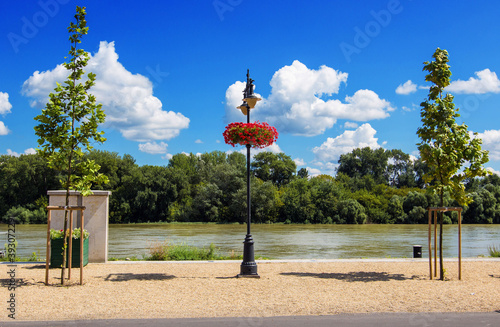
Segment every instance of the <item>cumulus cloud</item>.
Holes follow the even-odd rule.
[[[10,109],[11,111],[12,106],[9,101],[9,97],[8,93],[0,92],[0,115],[5,115],[11,112]],[[0,121],[0,135],[6,135],[10,133],[10,131],[4,123],[4,122]]]
[[[174,155],[168,153],[163,156],[161,158],[166,160],[170,160],[173,156]]]
[[[306,164],[306,162],[301,158],[295,158],[297,159],[293,159],[293,160],[297,166],[298,167],[307,165]]]
[[[321,170],[315,168],[307,167],[308,175],[311,177],[316,177],[322,174]]]
[[[457,93],[472,94],[496,93],[500,93],[500,81],[497,76],[495,72],[493,72],[488,69],[485,69],[474,73],[478,78],[472,77],[467,80],[468,81],[459,80],[451,82],[449,86],[445,89],[448,91]]]
[[[412,103],[411,107],[403,106],[402,107],[403,111],[408,112],[414,111],[419,109],[419,106],[413,103]]]
[[[388,101],[379,98],[377,94],[370,90],[358,90],[351,96],[346,96],[343,101],[336,99],[325,99],[339,92],[341,84],[347,82],[348,74],[338,71],[326,66],[321,66],[318,70],[310,69],[296,59],[290,66],[286,66],[280,69],[275,73],[270,82],[271,88],[271,94],[260,102],[252,112],[252,118],[268,122],[276,127],[279,132],[291,133],[296,135],[313,136],[321,134],[334,125],[338,119],[346,119],[356,121],[367,121],[375,119],[382,119],[388,117],[390,111],[394,110]],[[226,92],[226,121],[241,121],[245,117],[235,108],[241,104],[242,92],[246,84],[238,81],[229,87]]]
[[[276,142],[272,144],[272,145],[265,148],[260,149],[258,148],[252,148],[251,150],[251,154],[252,158],[259,153],[264,152],[270,152],[278,154],[279,153],[283,152]],[[241,149],[236,151],[239,152],[245,155],[247,154],[247,152],[246,147],[241,147]],[[234,152],[236,152],[234,150],[225,151],[228,155]]]
[[[348,130],[335,138],[328,138],[321,146],[313,148],[312,152],[315,154],[315,158],[320,162],[337,162],[341,154],[344,154],[350,152],[356,148],[369,147],[373,149],[379,148],[378,138],[375,138],[376,131],[369,123],[365,123],[355,130],[354,131]]]
[[[163,154],[167,152],[167,150],[168,144],[164,142],[156,143],[158,142],[146,142],[148,143],[143,143],[138,146],[140,151],[151,154]]]
[[[0,115],[5,115],[11,112],[10,109],[11,111],[12,106],[9,101],[9,97],[8,93],[0,92]]]
[[[11,150],[12,149],[7,149],[7,155],[17,157],[21,156],[20,155],[19,153]],[[29,148],[25,150],[23,154],[35,154],[36,152],[34,148]]]
[[[500,130],[487,130],[483,133],[479,133],[478,132],[477,137],[481,138],[483,142],[482,147],[483,150],[488,150],[489,152],[489,158],[492,160],[500,160]]]
[[[10,133],[10,131],[1,120],[0,123],[0,135],[6,135]]]
[[[313,168],[309,169],[309,167],[307,168],[310,172],[310,175],[314,177],[318,175],[323,174],[334,176],[339,165],[337,162],[315,162],[314,164],[319,167],[319,169]],[[311,173],[314,169],[315,173]]]
[[[407,95],[413,93],[417,91],[417,85],[415,84],[410,80],[409,80],[403,84],[401,84],[397,87],[395,92],[398,93],[396,94]]]
[[[194,143],[199,144],[203,144],[203,141],[199,139],[198,139],[194,141],[196,142]]]
[[[351,122],[345,122],[344,124],[344,128],[348,129],[357,128],[359,125],[357,123]]]
[[[20,155],[20,154],[16,152],[11,150],[12,149],[7,149],[7,155],[17,157],[21,156]]]
[[[90,92],[95,95],[98,102],[102,103],[107,117],[105,126],[118,130],[127,139],[140,142],[148,142],[158,140],[167,140],[177,136],[181,130],[188,127],[190,120],[180,113],[163,110],[162,102],[153,95],[153,86],[149,79],[139,74],[134,74],[127,70],[118,60],[118,55],[115,50],[114,42],[101,41],[98,52],[92,56],[86,68],[86,72],[92,72],[96,74],[96,83]],[[22,93],[32,98],[31,106],[40,108],[44,107],[48,99],[48,94],[53,91],[57,82],[61,83],[68,77],[68,72],[61,64],[52,70],[42,72],[36,71],[23,85]]]

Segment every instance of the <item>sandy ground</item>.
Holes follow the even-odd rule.
[[[342,260],[331,262],[258,262],[259,279],[234,277],[239,273],[240,262],[130,263],[89,264],[84,270],[84,285],[79,286],[79,269],[72,269],[72,278],[68,286],[60,287],[60,269],[50,269],[50,286],[45,286],[45,266],[20,264],[14,267],[2,264],[0,270],[2,311],[0,321],[10,320],[4,304],[11,298],[10,293],[15,293],[15,320],[61,320],[123,318],[239,317],[254,317],[304,315],[329,315],[343,313],[402,312],[491,312],[500,310],[500,260],[466,261],[462,262],[462,281],[458,280],[458,262],[445,262],[449,281],[429,280],[428,260],[407,259],[398,261]],[[15,290],[9,292],[9,274],[13,268],[19,285]]]

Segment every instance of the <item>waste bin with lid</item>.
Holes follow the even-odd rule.
[[[413,245],[413,258],[422,258],[422,246],[420,245]]]

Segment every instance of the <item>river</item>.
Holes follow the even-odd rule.
[[[427,245],[428,225],[281,225],[256,224],[251,226],[253,238],[255,242],[255,256],[276,259],[313,259],[413,257],[413,245],[423,245],[423,257],[428,257]],[[231,252],[242,253],[246,229],[246,225],[190,224],[141,224],[109,225],[108,258],[115,257],[121,258],[134,257],[141,258],[148,254],[148,249],[154,242],[165,242],[203,247],[208,247],[212,242],[224,255]],[[500,225],[462,225],[462,257],[488,256],[488,246],[494,245],[500,248]],[[36,251],[39,258],[45,258],[46,234],[46,225],[16,225],[15,236],[18,242],[18,257],[28,257]],[[444,225],[444,244],[443,249],[445,257],[458,257],[458,225]],[[7,225],[0,225],[0,232],[7,232]],[[6,243],[6,234],[0,235],[2,245]]]

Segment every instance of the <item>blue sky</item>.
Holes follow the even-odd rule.
[[[255,90],[263,99],[251,113],[252,120],[265,121],[276,127],[280,135],[276,144],[265,150],[286,153],[295,160],[299,168],[307,168],[312,176],[321,173],[334,174],[339,155],[363,146],[399,149],[418,157],[416,129],[420,126],[420,103],[428,96],[422,62],[431,60],[436,47],[448,50],[453,81],[449,88],[462,115],[460,119],[483,138],[483,148],[490,151],[489,168],[500,172],[500,95],[499,26],[500,1],[419,1],[414,0],[354,1],[252,1],[248,0],[116,1],[24,0],[26,1],[0,1],[0,154],[16,155],[33,152],[37,145],[33,119],[43,107],[56,82],[66,79],[67,73],[61,66],[69,50],[67,27],[73,19],[76,5],[86,6],[89,32],[81,46],[93,56],[86,71],[97,73],[97,84],[92,91],[107,113],[107,122],[102,126],[108,140],[97,149],[132,155],[140,165],[166,165],[172,154],[243,150],[225,144],[222,134],[227,123],[247,120],[235,107],[240,105],[247,68],[255,82]]]

